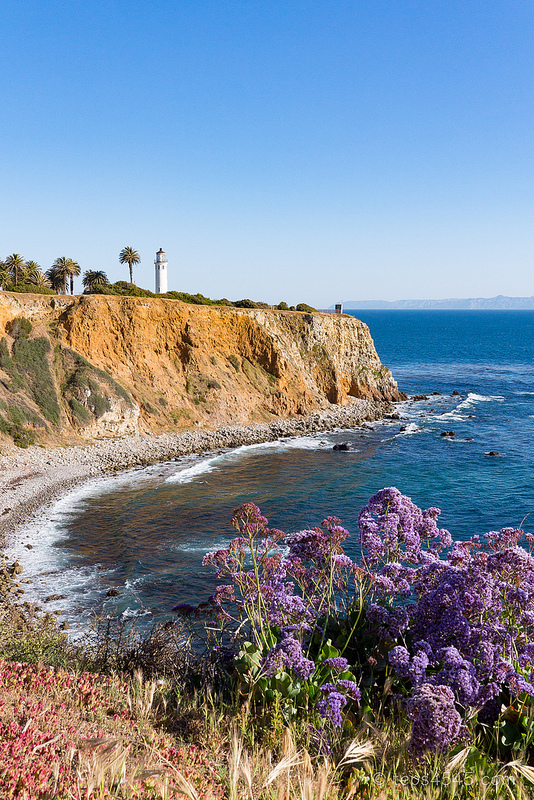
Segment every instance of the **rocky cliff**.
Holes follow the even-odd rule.
[[[42,296],[0,292],[0,432],[24,445],[25,437],[61,441],[138,432],[157,432],[198,425],[209,427],[301,415],[336,404],[346,404],[351,397],[397,401],[401,396],[389,370],[381,364],[367,326],[351,316],[190,305],[171,300],[106,296]]]

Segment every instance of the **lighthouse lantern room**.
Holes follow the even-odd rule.
[[[166,254],[160,246],[160,250],[156,253],[155,264],[155,294],[162,294],[168,292],[167,273],[167,269],[168,263],[166,259]]]

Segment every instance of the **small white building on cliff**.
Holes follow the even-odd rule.
[[[160,246],[160,250],[156,254],[155,263],[155,294],[161,294],[166,293],[168,290],[167,269],[168,263],[166,259],[166,254]]]

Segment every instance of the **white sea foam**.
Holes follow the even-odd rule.
[[[128,607],[120,615],[126,619],[142,617],[152,615],[152,612],[148,609],[132,609]]]
[[[489,402],[493,401],[502,402],[506,399],[501,396],[489,396],[479,395],[475,393],[469,393],[466,399],[461,402],[457,407],[457,409],[469,408],[477,403],[482,402]]]
[[[232,538],[231,532],[227,537],[218,541],[214,540],[210,542],[208,548],[205,542],[196,544],[188,544],[177,542],[166,543],[166,548],[173,551],[186,552],[196,552],[205,554],[209,549],[209,552],[227,548]]]
[[[180,484],[189,482],[202,475],[212,472],[215,468],[215,464],[221,457],[215,457],[210,459],[206,459],[191,466],[182,469],[173,475],[166,478],[165,483],[178,483]]]
[[[466,417],[458,413],[456,409],[439,415],[432,415],[430,418],[434,420],[445,420],[456,421],[460,422],[466,420]]]
[[[330,446],[324,440],[316,437],[297,437],[241,446],[232,450],[202,460],[190,466],[183,467],[165,479],[165,483],[177,483],[181,484],[193,481],[199,477],[214,471],[223,464],[238,460],[245,456],[259,452],[282,452],[293,449],[315,450]]]
[[[456,406],[455,408],[441,414],[433,415],[430,418],[434,420],[457,422],[464,422],[467,418],[464,412],[471,410],[477,403],[484,402],[502,402],[506,399],[501,396],[489,396],[479,395],[475,393],[469,393],[467,397]]]
[[[405,426],[405,430],[401,431],[397,434],[393,438],[400,436],[412,435],[418,433],[422,431],[422,427],[421,429],[416,423],[412,422]]]

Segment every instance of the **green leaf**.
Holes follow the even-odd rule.
[[[237,658],[234,663],[235,668],[240,675],[244,675],[250,672],[252,675],[256,675],[261,669],[262,651],[260,647],[250,642],[245,642],[242,648],[239,652]]]

